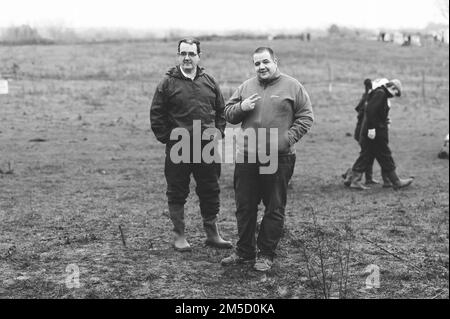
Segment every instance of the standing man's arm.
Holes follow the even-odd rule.
[[[225,117],[225,104],[223,96],[219,86],[217,82],[215,80],[214,82],[216,90],[215,111],[215,126],[221,133],[222,139],[225,135],[226,120]]]
[[[150,110],[150,116],[151,128],[155,135],[158,141],[165,144],[170,140],[171,127],[169,125],[169,120],[168,115],[167,106],[165,102],[165,89],[166,79],[163,79],[158,85],[155,91],[152,102]]]
[[[311,102],[309,96],[305,90],[302,87],[298,92],[294,104],[294,119],[293,123],[288,131],[288,136],[290,145],[292,145],[299,141],[310,129],[313,123],[314,119]]]
[[[246,114],[246,112],[242,110],[241,104],[242,102],[241,91],[241,87],[237,88],[229,100],[226,104],[225,109],[225,116],[226,120],[232,124],[237,124],[241,122],[245,118]]]

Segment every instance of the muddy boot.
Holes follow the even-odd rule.
[[[389,188],[393,187],[393,185],[386,173],[383,170],[382,172],[383,186],[381,187],[385,188]]]
[[[358,172],[352,171],[352,178],[350,186],[350,188],[362,190],[364,190],[371,189],[363,185],[362,180],[362,173]]]
[[[170,218],[174,226],[174,242],[173,246],[175,250],[183,252],[186,251],[190,251],[191,247],[187,241],[185,235],[184,211],[184,205],[176,204],[169,204],[169,212]]]
[[[393,189],[396,190],[403,188],[408,186],[413,182],[414,178],[400,179],[397,175],[394,169],[393,171],[386,174],[389,179],[392,183],[393,185]]]
[[[228,249],[233,247],[232,243],[229,241],[224,240],[220,235],[215,220],[210,220],[212,221],[204,221],[203,223],[207,238],[205,242],[206,245],[222,249]]]
[[[373,167],[371,167],[367,169],[365,173],[365,184],[367,185],[371,185],[380,184],[379,181],[373,179]]]
[[[352,168],[349,168],[342,176],[343,179],[344,177],[344,185],[348,187],[350,186],[352,179]]]

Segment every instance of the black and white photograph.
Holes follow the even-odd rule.
[[[257,315],[268,318],[287,311],[284,306],[300,300],[339,299],[449,299],[449,0],[293,0],[163,1],[126,0],[14,0],[0,3],[0,299],[133,299],[168,301],[160,314],[177,318]]]

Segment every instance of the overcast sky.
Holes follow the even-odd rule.
[[[27,23],[33,26],[52,25],[60,25],[68,27],[125,27],[141,29],[162,29],[223,30],[244,29],[261,30],[277,28],[292,29],[326,27],[333,23],[351,27],[374,28],[422,28],[430,22],[444,22],[443,15],[439,10],[435,0],[273,0],[162,0],[155,1],[142,0],[0,0],[0,27]]]

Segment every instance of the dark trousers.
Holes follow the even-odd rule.
[[[365,160],[367,167],[367,168],[364,172],[366,181],[371,180],[373,180],[373,166],[375,161],[375,157],[374,156],[370,156]],[[361,149],[360,154],[363,150],[362,145],[360,143]]]
[[[288,183],[292,176],[296,159],[295,154],[279,156],[278,163],[278,170],[273,174],[260,174],[259,167],[262,165],[258,163],[236,163],[234,175],[234,185],[236,205],[237,207],[236,214],[238,230],[237,254],[246,258],[254,258],[257,252],[256,246],[259,248],[259,254],[270,258],[274,257],[275,251],[282,234],[284,223]],[[259,204],[262,200],[265,207],[264,216],[261,223],[257,240],[256,237],[257,213]]]
[[[360,142],[361,146],[361,150],[360,155],[354,164],[352,170],[361,173],[368,171],[367,170],[373,163],[373,159],[375,158],[381,167],[383,173],[387,173],[391,172],[396,169],[395,163],[393,159],[391,151],[388,145],[388,137],[387,133],[377,135],[375,139],[372,140],[365,136],[361,138]]]
[[[373,166],[375,159],[375,157],[372,157],[367,159],[367,168],[364,172],[365,174],[366,180],[372,180],[373,174]],[[359,120],[358,122],[355,129],[354,135],[354,139],[357,141],[361,148],[361,152],[363,151],[362,146],[360,140],[361,126],[362,124]]]
[[[200,203],[200,211],[204,221],[213,221],[219,212],[220,206],[219,194],[220,190],[218,180],[220,176],[220,163],[172,163],[168,152],[166,152],[165,165],[165,176],[167,183],[167,196],[169,205],[174,204],[185,205],[189,192],[190,176],[193,175],[196,183],[196,194],[198,195]]]

